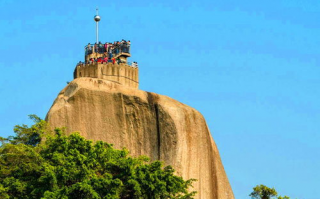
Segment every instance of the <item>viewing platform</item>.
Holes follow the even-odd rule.
[[[123,40],[121,42],[107,43],[103,44],[99,42],[98,44],[88,44],[85,48],[85,62],[79,62],[75,68],[74,73],[74,79],[84,77],[88,77],[102,79],[107,80],[126,86],[134,88],[139,88],[138,67],[137,62],[128,63],[127,58],[131,56],[130,51],[130,42]]]
[[[100,42],[95,44],[89,44],[85,46],[85,60],[86,64],[90,59],[94,58],[93,59],[101,57],[105,58],[106,57],[109,59],[115,58],[116,59],[120,59],[122,63],[126,63],[128,57],[131,57],[130,50],[130,41],[127,41],[123,40],[120,42],[118,41],[113,43],[107,42],[104,44]]]

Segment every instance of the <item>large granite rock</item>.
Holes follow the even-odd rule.
[[[220,158],[218,150],[211,136],[204,118],[198,111],[169,97],[122,86],[113,82],[91,78],[77,78],[67,85],[59,94],[47,115],[46,120],[50,123],[51,127],[66,127],[67,133],[78,131],[87,139],[98,140],[102,140],[113,144],[117,148],[127,147],[133,156],[143,155],[147,155],[153,160],[161,160],[174,167],[179,175],[186,179],[194,178],[199,181],[194,182],[194,188],[198,193],[196,198],[207,199],[233,199],[234,197]]]

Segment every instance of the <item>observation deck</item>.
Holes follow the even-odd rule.
[[[134,88],[138,88],[139,86],[138,69],[136,61],[132,64],[128,63],[127,58],[131,56],[130,51],[130,43],[124,41],[120,42],[108,43],[102,44],[102,43],[91,45],[93,44],[88,44],[85,48],[85,62],[79,62],[75,68],[74,73],[74,79],[84,77],[88,77],[102,79],[107,80],[126,86]]]
[[[115,58],[115,59],[119,58],[120,59],[122,63],[126,63],[128,57],[131,57],[130,50],[130,42],[118,42],[110,43],[106,42],[105,44],[100,43],[96,44],[88,44],[85,48],[85,62],[87,62],[92,58],[107,57],[110,59]]]

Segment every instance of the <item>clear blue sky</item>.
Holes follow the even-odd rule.
[[[237,199],[245,199],[256,184],[263,184],[275,188],[280,194],[302,199],[320,199],[320,193],[320,62],[320,1],[313,0],[229,1],[200,0],[196,1],[177,0],[147,1],[92,1],[74,0],[66,1],[0,0],[0,52],[1,56],[0,63],[1,74],[0,83],[0,136],[13,135],[12,129],[15,124],[30,123],[26,115],[34,113],[44,118],[57,95],[73,77],[73,71],[76,63],[84,58],[83,47],[89,42],[95,42],[95,24],[93,20],[96,6],[99,6],[102,19],[100,23],[100,40],[104,42],[125,39],[132,41],[132,61],[138,61],[140,69],[140,89],[169,96],[195,108],[204,115],[220,151],[223,163],[235,195]]]

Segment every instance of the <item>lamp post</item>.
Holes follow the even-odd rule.
[[[98,14],[98,7],[96,10],[96,16],[95,14],[94,19],[96,23],[96,43],[100,42],[99,41],[99,37],[98,39],[99,34],[98,29],[98,24],[101,19],[101,18]]]

